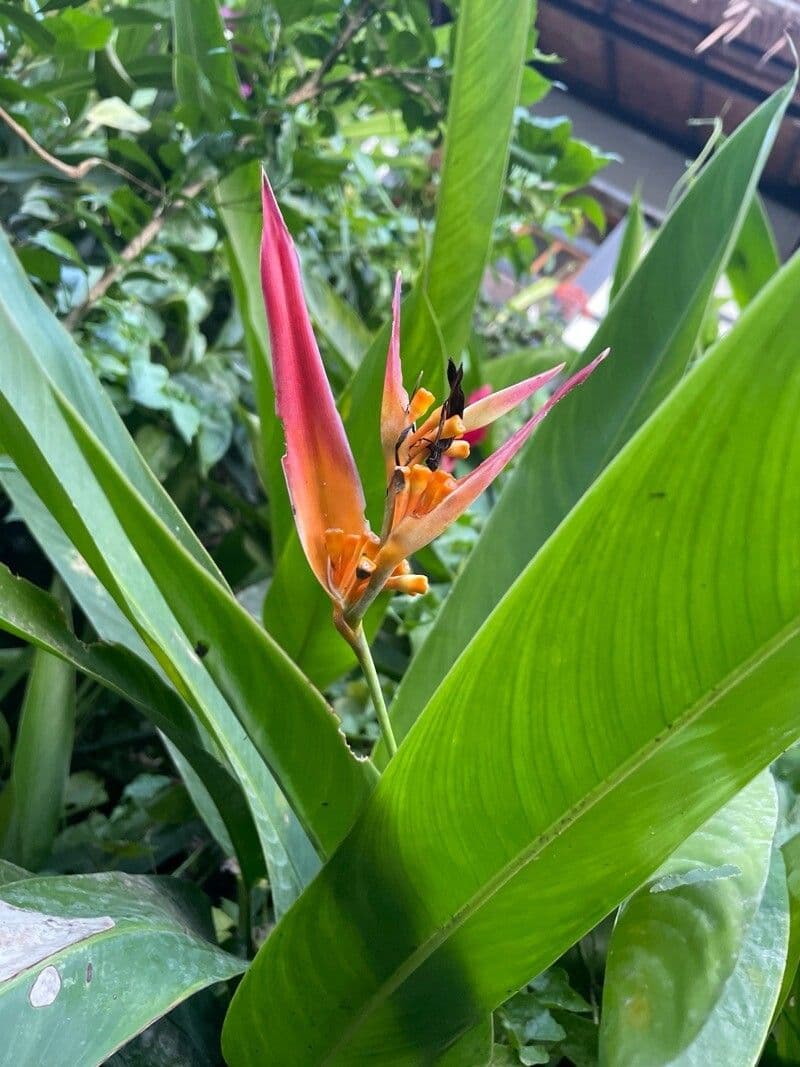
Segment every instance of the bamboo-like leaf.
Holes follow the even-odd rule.
[[[780,259],[774,234],[762,200],[757,195],[752,201],[726,268],[726,273],[739,308],[744,308],[777,271],[780,266]]]
[[[0,888],[0,922],[3,950],[0,960],[0,1065],[7,1067],[23,1064],[71,1064],[96,1067],[145,1027],[196,991],[240,974],[246,964],[208,941],[210,921],[206,918],[205,929],[193,927],[186,906],[201,914],[209,909],[202,896],[192,885],[168,878],[146,878],[114,873],[96,875],[14,879]]]
[[[735,328],[695,368],[628,444],[534,559],[470,644],[392,759],[351,834],[266,942],[235,995],[222,1038],[229,1065],[391,1063],[394,1067],[428,1060],[553,961],[633,890],[686,838],[797,737],[800,682],[800,443],[796,420],[800,397],[799,256],[751,304]]]
[[[646,235],[646,226],[642,207],[640,191],[637,187],[628,209],[623,236],[620,246],[608,300],[613,301],[627,280],[634,272],[643,252]]]
[[[663,225],[641,263],[615,301],[580,363],[608,346],[613,351],[604,368],[556,410],[537,431],[508,480],[501,497],[435,623],[403,679],[391,710],[395,736],[402,737],[463,649],[530,560],[614,456],[682,377],[692,356],[706,310],[743,219],[795,85],[794,79],[755,111],[706,166]]]
[[[105,644],[85,645],[76,638],[68,626],[62,610],[54,598],[23,579],[14,577],[4,566],[0,566],[0,628],[33,644],[52,658],[57,657],[136,704],[184,755],[208,790],[232,843],[246,879],[252,883],[263,871],[263,858],[252,818],[239,784],[213,755],[206,750],[197,726],[186,706],[153,668],[122,646]]]
[[[748,933],[766,891],[778,811],[774,781],[766,770],[694,833],[621,909],[611,938],[605,971],[600,1037],[600,1062],[607,1067],[657,1067],[691,1063],[742,1063],[738,1047],[709,1046],[707,1029],[712,1013],[718,1010],[734,970],[741,965],[748,941]],[[759,1029],[763,1041],[770,1023],[773,1005],[768,1002]],[[771,981],[773,995],[777,995],[784,956],[777,952],[775,960],[778,978]],[[664,876],[684,879],[676,887],[658,891]],[[714,877],[714,872],[728,868],[726,877]],[[783,919],[784,937],[789,923]]]
[[[75,722],[75,672],[71,665],[43,650],[37,650],[34,656],[20,713],[10,777],[0,797],[0,856],[30,870],[38,870],[49,856],[62,814],[65,789],[71,762]],[[60,586],[60,596],[68,603]]]

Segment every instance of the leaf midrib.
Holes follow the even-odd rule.
[[[448,921],[430,937],[386,979],[358,1013],[351,1024],[321,1062],[324,1067],[350,1040],[370,1014],[386,1000],[460,927],[528,864],[539,857],[553,841],[575,825],[580,818],[600,803],[630,776],[646,764],[651,757],[688,727],[693,724],[789,643],[800,636],[800,611],[790,622],[765,642],[748,658],[695,703],[665,726],[669,728],[644,745],[617,768],[616,772],[599,784],[558,819],[545,828],[530,845],[515,856],[491,879],[459,908]]]

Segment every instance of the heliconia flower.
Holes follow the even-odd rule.
[[[481,428],[465,432],[462,440],[471,448],[480,445],[488,435],[488,427]],[[485,384],[468,395],[466,403],[468,406],[487,396],[493,392],[491,384]],[[448,473],[452,473],[456,465],[456,458],[446,452],[441,459],[441,469]]]
[[[261,251],[261,275],[270,333],[277,413],[283,425],[286,446],[283,467],[300,540],[312,570],[333,602],[336,626],[350,640],[368,607],[383,588],[417,595],[427,590],[427,578],[412,573],[408,559],[455,521],[501,472],[556,403],[591,374],[607,352],[600,355],[557,388],[529,420],[496,452],[460,479],[442,469],[442,460],[469,456],[468,435],[478,433],[559,375],[563,364],[500,391],[481,395],[467,404],[461,385],[463,369],[448,361],[449,396],[433,411],[434,395],[420,386],[409,396],[403,384],[400,351],[400,277],[396,280],[381,413],[381,441],[387,476],[385,515],[380,536],[371,530],[365,516],[364,496],[354,459],[323,366],[305,302],[297,254],[265,174],[262,191],[264,223]]]
[[[465,432],[464,439],[471,446],[477,446],[481,444],[486,437],[488,432],[487,427]],[[487,383],[481,386],[470,394],[467,399],[467,405],[473,404],[492,394],[492,385]]]

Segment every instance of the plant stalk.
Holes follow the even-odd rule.
[[[379,680],[363,627],[360,623],[352,632],[351,644],[357,656],[369,688],[375,706],[382,735],[391,758],[397,751],[397,747]]]

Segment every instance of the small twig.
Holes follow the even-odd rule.
[[[433,111],[442,112],[437,100],[422,86],[411,79],[422,77],[426,78],[439,76],[440,72],[426,68],[412,68],[404,69],[391,66],[380,66],[368,71],[355,71],[342,77],[324,82],[320,84],[315,95],[331,90],[361,83],[365,81],[380,78],[394,78],[409,92],[424,98]]]
[[[322,83],[325,76],[334,65],[339,56],[360,30],[378,9],[373,4],[372,0],[364,0],[356,12],[350,15],[343,30],[312,75],[288,96],[286,102],[291,107],[312,99],[318,95],[322,88]]]
[[[119,279],[128,265],[140,256],[159,234],[167,219],[167,207],[181,207],[189,200],[194,198],[206,184],[205,179],[186,186],[175,201],[170,204],[163,203],[155,212],[152,218],[134,238],[125,246],[117,260],[90,289],[85,301],[71,310],[64,320],[65,327],[72,330],[94,303],[101,299],[112,285]]]
[[[95,156],[88,157],[76,165],[67,164],[50,153],[32,137],[30,133],[4,109],[0,105],[0,118],[31,150],[40,159],[68,178],[78,181],[83,180],[90,171],[101,166],[114,172],[137,185],[156,197],[161,196],[161,191],[150,185],[129,172],[106,159]]]

